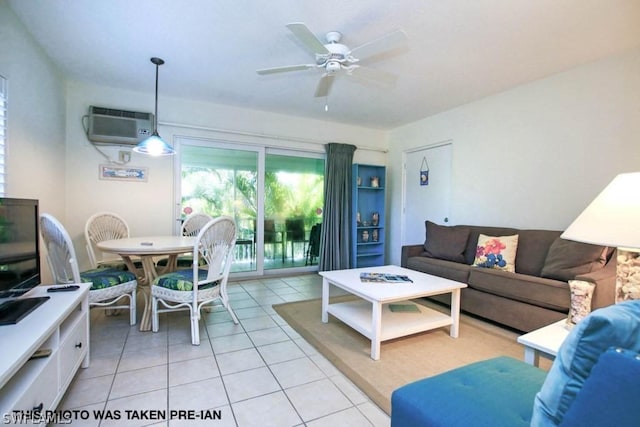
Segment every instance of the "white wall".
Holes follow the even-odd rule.
[[[132,153],[131,166],[148,167],[148,182],[117,182],[98,179],[98,166],[107,162],[86,139],[81,119],[92,105],[153,113],[153,81],[149,81],[150,89],[147,93],[133,92],[75,82],[69,83],[67,93],[66,226],[75,244],[81,267],[88,267],[83,235],[84,225],[90,214],[104,210],[114,211],[122,215],[130,225],[132,235],[172,234],[174,221],[174,166],[172,157],[154,158]],[[160,135],[170,143],[177,136],[187,136],[236,142],[246,142],[264,145],[325,152],[321,142],[339,142],[382,149],[386,148],[386,133],[376,130],[280,115],[266,112],[229,107],[183,99],[164,97],[160,93],[158,105]],[[358,149],[355,155],[355,162],[386,164],[386,154],[382,152]],[[267,138],[212,131],[212,128],[272,136]],[[130,150],[122,147],[106,147],[102,150],[116,160],[118,150]],[[162,123],[189,125],[197,128],[170,126]],[[319,143],[300,142],[296,139],[311,140]]]
[[[65,97],[63,80],[58,70],[26,31],[4,1],[0,0],[0,74],[8,80],[8,95],[9,99],[7,149],[7,196],[11,197],[39,199],[41,212],[49,212],[64,221],[65,207]],[[42,257],[43,281],[50,281],[51,279],[44,257]]]
[[[525,85],[393,130],[389,136],[389,181],[391,189],[389,260],[396,263],[400,262],[401,244],[402,151],[410,148],[423,146],[449,139],[453,140],[453,160],[450,224],[474,224],[563,230],[618,172],[640,171],[640,48],[622,55],[593,63]]]

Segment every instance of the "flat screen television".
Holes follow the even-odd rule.
[[[18,298],[41,283],[39,244],[39,221],[38,200],[0,197],[0,325],[4,319],[9,323],[15,323],[35,308],[34,301],[20,302]]]

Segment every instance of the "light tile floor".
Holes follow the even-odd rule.
[[[187,312],[161,314],[159,333],[144,332],[128,325],[128,313],[123,312],[118,316],[106,316],[102,310],[91,310],[91,366],[86,369],[80,369],[58,408],[80,410],[75,414],[89,415],[86,420],[74,419],[72,426],[192,426],[203,425],[248,427],[253,426],[377,426],[390,426],[389,417],[298,334],[273,310],[272,304],[321,297],[321,277],[316,273],[286,278],[268,278],[231,283],[228,288],[231,303],[241,323],[235,326],[222,306],[204,314],[200,324],[201,346],[192,346]],[[193,410],[195,414],[221,414],[221,420],[188,420],[175,418],[170,420],[132,419],[144,409],[149,414],[165,413],[168,419],[171,410]],[[96,419],[93,411],[104,411],[121,419]]]

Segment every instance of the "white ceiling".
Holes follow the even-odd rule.
[[[389,129],[576,66],[640,46],[640,1],[634,0],[216,0],[8,0],[8,4],[67,78],[106,86],[150,92],[154,91],[155,66],[148,59],[155,55],[167,62],[160,67],[159,96],[167,95],[382,129]],[[352,48],[400,28],[408,35],[408,47],[366,65],[395,73],[400,77],[392,88],[367,87],[347,75],[338,77],[328,98],[329,112],[325,112],[325,98],[313,98],[320,72],[316,69],[264,76],[257,75],[255,69],[312,62],[312,58],[284,25],[291,22],[304,22],[321,40],[328,31],[338,30],[344,34],[342,42]]]

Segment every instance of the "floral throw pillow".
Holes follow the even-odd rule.
[[[477,267],[497,269],[515,273],[515,263],[518,241],[518,235],[506,236],[488,236],[480,233],[478,240],[475,259],[473,265]]]

